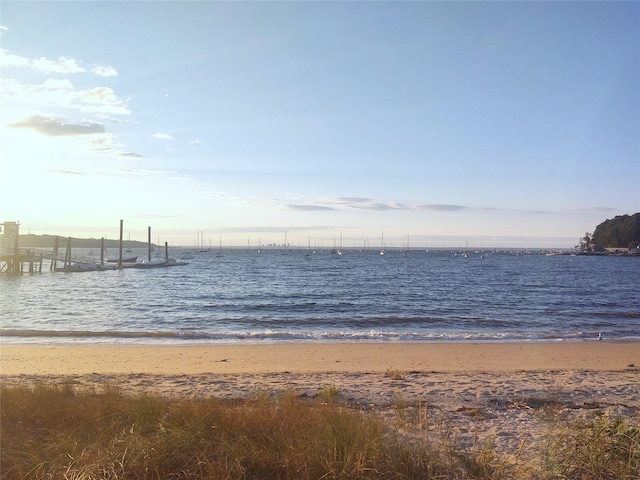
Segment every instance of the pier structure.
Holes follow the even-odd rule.
[[[0,225],[0,272],[10,274],[20,274],[25,273],[25,265],[29,273],[40,273],[42,269],[43,254],[37,252],[33,249],[20,249],[19,244],[19,222],[6,221]]]
[[[65,242],[66,246],[61,246],[61,237],[55,237],[53,251],[39,252],[34,249],[19,249],[19,222],[5,222],[0,225],[0,273],[17,274],[25,273],[25,266],[28,266],[28,273],[42,273],[43,258],[50,261],[49,272],[82,272],[112,270],[118,270],[126,268],[140,268],[144,269],[187,265],[187,262],[179,261],[169,257],[168,242],[165,242],[165,258],[152,259],[151,227],[148,228],[147,259],[138,262],[135,255],[133,263],[128,259],[123,258],[123,220],[120,220],[120,230],[117,260],[105,260],[105,241],[104,237],[100,239],[100,255],[98,260],[91,255],[87,257],[80,257],[72,254],[72,238],[68,237]]]

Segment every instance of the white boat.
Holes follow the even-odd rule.
[[[153,259],[155,260],[148,261],[144,261],[133,264],[135,268],[144,269],[156,268],[163,267],[167,266],[168,260],[164,259]]]
[[[136,255],[127,255],[122,257],[122,262],[125,263],[135,263],[137,260],[138,256]],[[106,259],[107,264],[108,263],[119,263],[119,258],[117,257],[110,257]]]

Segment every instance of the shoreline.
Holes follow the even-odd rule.
[[[553,370],[617,371],[640,366],[640,342],[594,342],[566,342],[504,343],[500,342],[448,343],[311,343],[227,344],[193,345],[64,345],[0,344],[0,375],[79,375],[96,373],[111,374],[193,374],[216,373],[226,374],[301,373],[381,373],[389,370],[435,372],[503,372]]]

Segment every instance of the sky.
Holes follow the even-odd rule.
[[[200,240],[237,246],[277,243],[330,245],[342,234],[344,246],[477,247],[570,247],[607,218],[640,211],[640,2],[292,2],[134,1],[30,2],[3,0],[0,6],[0,221],[20,221],[22,233],[117,239],[122,218],[126,237],[145,241],[149,225],[155,242],[189,246]]]

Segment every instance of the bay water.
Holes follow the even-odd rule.
[[[471,252],[467,257],[460,252],[413,250],[408,252],[388,251],[383,257],[377,252],[345,251],[343,255],[322,251],[225,249],[220,256],[214,251],[190,253],[189,265],[166,268],[83,272],[79,273],[49,272],[45,263],[42,273],[0,277],[0,341],[5,344],[26,343],[49,344],[169,344],[287,342],[334,342],[553,341],[595,341],[601,334],[603,341],[640,341],[640,257],[593,257],[589,256],[514,254],[510,252]],[[171,255],[178,257],[182,251],[175,249]]]

